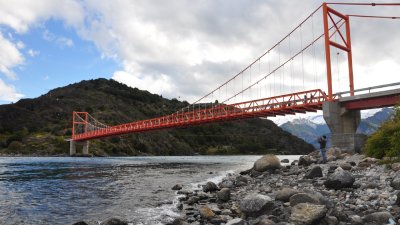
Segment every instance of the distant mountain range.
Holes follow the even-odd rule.
[[[300,118],[285,122],[279,125],[282,129],[292,134],[317,147],[318,147],[317,138],[323,135],[329,135],[330,131],[324,120],[322,115],[317,115],[304,118]],[[363,134],[370,135],[376,131],[380,126],[384,122],[390,118],[394,110],[391,108],[384,108],[378,111],[370,111],[362,114],[362,120],[357,130],[357,133],[361,133]]]

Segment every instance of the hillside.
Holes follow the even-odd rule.
[[[23,99],[14,104],[0,105],[0,154],[24,154],[43,155],[68,154],[69,147],[65,139],[70,137],[72,111],[87,111],[96,118],[110,125],[114,125],[158,116],[172,113],[188,104],[174,99],[170,100],[154,94],[124,85],[113,80],[97,79],[77,83],[52,90],[46,94],[34,99]],[[96,155],[178,155],[205,154],[260,154],[270,152],[292,154],[301,154],[311,152],[314,148],[300,139],[282,130],[269,120],[256,118],[223,123],[206,125],[184,128],[171,129],[113,137],[91,141],[90,152]]]

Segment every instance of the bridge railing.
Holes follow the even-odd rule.
[[[393,83],[387,84],[374,86],[358,89],[354,90],[355,95],[360,94],[374,93],[374,92],[390,90],[396,89],[400,89],[400,82],[395,82],[397,83]],[[346,97],[350,96],[351,92],[350,91],[346,91],[344,92],[339,92],[334,94],[335,97],[337,98]]]

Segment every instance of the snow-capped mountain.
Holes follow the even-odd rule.
[[[318,148],[317,138],[323,135],[329,135],[330,131],[324,120],[322,115],[318,114],[310,116],[301,118],[291,118],[291,120],[287,120],[284,122],[280,121],[280,127],[286,131],[301,138],[307,142]],[[361,112],[361,116],[362,120],[358,128],[357,133],[362,133],[368,135],[370,135],[376,131],[380,126],[383,122],[390,118],[393,113],[393,108],[384,108],[377,110],[365,110]]]

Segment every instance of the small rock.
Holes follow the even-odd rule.
[[[177,184],[173,186],[172,189],[173,190],[180,190],[184,187],[181,186],[183,185]]]
[[[120,220],[120,219],[115,218],[112,218],[108,219],[100,223],[100,225],[127,225],[129,224],[125,221]]]
[[[267,170],[280,169],[281,167],[281,165],[278,157],[272,154],[267,154],[262,157],[255,162],[253,168],[254,170],[259,172],[263,172]]]
[[[247,222],[244,220],[240,218],[237,218],[233,219],[227,222],[225,225],[247,225]]]
[[[269,219],[265,218],[263,219],[261,219],[257,225],[275,225],[277,224],[273,221]]]
[[[306,203],[301,203],[299,204],[298,204],[292,208],[292,212],[290,217],[290,221],[294,223],[296,225],[310,225],[317,222],[318,221],[325,217],[327,210],[325,206]]]
[[[217,185],[213,182],[210,181],[206,183],[203,187],[203,191],[206,192],[213,192],[217,190],[218,190],[218,189]]]
[[[370,223],[372,222],[374,224],[386,224],[390,221],[388,220],[393,218],[393,216],[388,212],[376,212],[367,215],[363,218],[363,222],[366,223]]]
[[[281,163],[289,163],[289,160],[287,159],[283,159],[282,158]]]
[[[322,224],[327,225],[337,225],[339,222],[337,218],[333,216],[325,216],[323,220],[322,219]]]
[[[203,206],[199,208],[199,213],[202,218],[206,219],[210,219],[215,216],[215,213],[207,206]]]
[[[190,205],[192,205],[199,202],[200,198],[196,196],[194,196],[190,197],[187,201],[187,204]]]
[[[306,193],[299,193],[291,196],[289,200],[290,204],[292,207],[298,204],[302,203],[306,203],[319,204],[319,200],[315,197],[310,194]]]
[[[251,194],[249,195],[248,195],[240,202],[239,207],[242,212],[248,215],[253,216],[257,216],[263,211],[271,209],[273,205],[273,201],[272,200],[269,196],[258,194]]]
[[[321,167],[319,166],[315,166],[305,174],[304,178],[307,179],[312,179],[317,177],[321,177],[323,176]]]
[[[346,163],[341,163],[340,166],[343,170],[351,170],[352,168],[352,166],[348,163],[344,162]]]
[[[352,187],[355,180],[354,176],[349,172],[341,170],[337,170],[336,172],[330,175],[324,183],[325,187],[329,189],[334,189],[336,190],[344,188],[350,188]]]
[[[371,166],[371,163],[369,162],[365,162],[363,161],[359,163],[358,166],[358,167],[362,168],[366,168]]]
[[[298,162],[298,160],[294,160],[291,164],[292,165],[296,165]]]
[[[354,215],[350,217],[350,221],[352,225],[363,225],[363,222],[361,217],[357,215]]]
[[[282,188],[282,189],[275,192],[275,199],[280,201],[287,202],[288,202],[290,197],[293,195],[298,193],[298,190],[297,190],[290,188]]]
[[[218,200],[223,201],[221,202],[226,202],[230,200],[230,189],[228,188],[222,188],[221,190],[217,192],[217,196]]]

